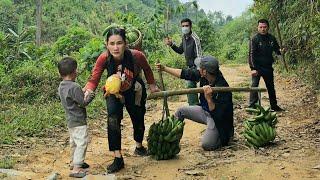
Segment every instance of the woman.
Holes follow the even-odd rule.
[[[109,150],[113,151],[115,159],[112,164],[107,167],[108,173],[116,172],[125,167],[121,151],[121,135],[120,122],[123,117],[123,106],[125,105],[133,124],[134,134],[134,139],[136,142],[136,146],[135,153],[142,156],[147,155],[147,150],[142,146],[142,142],[145,128],[144,123],[144,117],[146,110],[145,106],[146,100],[146,91],[144,83],[139,76],[142,68],[151,92],[159,91],[155,83],[154,76],[145,56],[142,52],[135,50],[127,49],[126,34],[124,29],[117,28],[113,28],[108,31],[106,38],[106,43],[107,51],[101,54],[98,58],[92,72],[91,76],[84,89],[87,93],[96,89],[100,80],[102,73],[106,68],[108,77],[114,74],[119,74],[122,80],[120,92],[122,98],[119,98],[114,95],[107,92],[105,93],[108,116],[108,136]]]

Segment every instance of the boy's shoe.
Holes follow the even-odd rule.
[[[274,111],[279,111],[277,112],[282,111],[286,111],[277,105],[274,106],[271,106],[271,109]]]
[[[134,154],[142,156],[148,156],[148,152],[147,149],[143,146],[142,146],[139,148],[136,147],[134,153]]]
[[[80,166],[80,168],[85,169],[89,168],[91,166],[85,162]],[[74,166],[72,163],[70,166],[70,170],[73,170]]]
[[[120,158],[116,157],[115,158],[112,164],[107,167],[107,173],[112,173],[117,172],[123,168],[124,168],[124,162],[123,157]]]
[[[84,169],[80,169],[76,172],[71,172],[69,175],[69,177],[78,178],[82,178],[86,176],[86,171]]]

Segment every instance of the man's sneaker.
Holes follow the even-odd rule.
[[[107,167],[107,171],[108,173],[112,173],[117,172],[123,168],[124,168],[124,162],[123,157],[120,158],[116,157],[115,158],[112,164]]]
[[[271,106],[271,110],[275,111],[279,111],[277,112],[282,111],[286,111],[277,105],[274,106]]]
[[[142,146],[139,148],[136,147],[134,153],[134,154],[142,156],[147,156],[148,154],[148,152],[146,148]]]
[[[91,166],[85,162],[82,164],[81,164],[80,168],[85,169],[89,168]],[[74,166],[72,163],[70,166],[70,170],[73,170]]]

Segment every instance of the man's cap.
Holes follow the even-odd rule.
[[[219,71],[219,63],[217,59],[211,56],[202,56],[204,57],[200,57],[196,58],[194,62],[198,70],[199,69],[201,68],[204,69],[211,74],[217,74]]]

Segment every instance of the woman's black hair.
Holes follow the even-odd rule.
[[[119,28],[111,28],[107,33],[105,40],[108,42],[110,36],[115,35],[120,35],[125,43],[126,41],[126,33],[125,29]]]

